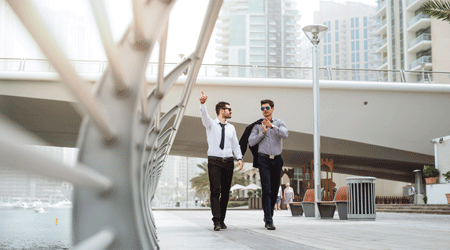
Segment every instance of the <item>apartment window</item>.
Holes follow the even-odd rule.
[[[265,61],[265,55],[251,55],[250,58],[250,62],[258,62]]]
[[[354,40],[355,38],[355,30],[351,30],[351,40]]]
[[[339,63],[339,55],[336,55],[336,65],[340,64]]]
[[[327,45],[325,45],[323,46],[324,50],[324,54],[328,54],[327,47],[328,49]]]
[[[250,39],[261,39],[265,38],[265,33],[260,32],[256,33],[257,32],[251,32],[250,35]],[[243,39],[245,39],[245,35],[244,34]]]
[[[351,44],[351,51],[355,51],[355,41],[352,41]]]
[[[364,50],[368,50],[368,40],[365,40],[364,43]]]
[[[356,29],[355,32],[356,36],[355,34],[356,39],[359,39],[359,29]]]
[[[354,18],[351,18],[351,28],[354,28],[355,24],[354,23]]]
[[[364,17],[363,18],[364,27],[367,27],[368,25],[368,20],[366,16]]]
[[[250,40],[250,45],[253,46],[265,46],[266,44],[266,42],[261,40]]]
[[[359,45],[359,41],[355,41],[356,49],[354,50],[359,51],[360,50]]]
[[[329,55],[328,58],[328,62],[331,67],[332,64],[331,55]]]
[[[335,20],[335,29],[336,31],[339,30],[339,21],[337,20]]]
[[[339,32],[336,31],[335,34],[335,42],[339,42]]]
[[[351,53],[352,61],[352,63],[355,63],[355,53]]]
[[[356,17],[355,20],[355,28],[359,28],[359,17]]]
[[[232,17],[230,17],[230,32],[231,34],[230,45],[235,46],[239,46],[246,45],[246,24],[245,26],[246,20],[246,16],[244,15],[235,15]]]
[[[331,44],[328,44],[328,53],[331,54],[332,52],[331,48]]]
[[[250,16],[250,22],[251,24],[260,23],[264,23],[265,25],[265,16]]]
[[[368,31],[366,27],[364,30],[364,39],[367,39],[368,37]]]
[[[327,66],[327,56],[324,56],[324,66]]]
[[[259,12],[264,12],[264,2],[259,0],[249,0],[248,3],[248,8],[249,12],[254,12],[252,13]]]
[[[331,33],[328,33],[328,42],[331,42]]]
[[[266,53],[266,49],[264,48],[258,47],[260,48],[256,47],[257,48],[253,47],[251,48],[250,49],[250,53],[254,53],[252,54],[258,53],[262,54]]]
[[[337,43],[336,42],[335,49],[336,50],[335,53],[339,53],[339,44]]]
[[[355,55],[356,59],[356,62],[359,63],[360,61],[360,54],[358,51]]]
[[[367,62],[368,60],[368,52],[366,52],[368,51],[364,52],[364,61]]]
[[[252,25],[251,27],[250,25],[250,29],[251,33],[253,31],[265,32],[265,28],[267,28],[263,25]]]
[[[245,65],[246,63],[246,50],[244,49],[238,49],[238,64],[241,65]],[[244,68],[239,68],[238,72],[238,76],[241,77],[245,77],[246,75],[246,69]]]

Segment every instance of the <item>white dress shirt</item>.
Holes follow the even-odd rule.
[[[233,157],[233,152],[236,160],[242,159],[242,155],[237,137],[235,127],[231,124],[225,121],[225,131],[224,148],[223,150],[219,147],[221,139],[222,132],[222,128],[220,124],[220,120],[217,118],[213,120],[210,117],[207,112],[206,103],[200,105],[201,116],[202,118],[202,122],[206,129],[207,138],[208,144],[208,150],[207,155],[212,156],[225,158],[226,157]]]

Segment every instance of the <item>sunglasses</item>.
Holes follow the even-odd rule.
[[[270,106],[265,106],[267,107],[261,107],[261,111],[268,110],[272,109],[271,108]]]
[[[232,109],[230,108],[221,108],[225,110],[228,109],[231,113]]]

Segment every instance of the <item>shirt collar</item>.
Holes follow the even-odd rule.
[[[217,117],[215,120],[215,123],[221,123],[219,119]],[[224,124],[227,124],[228,122],[226,120]]]

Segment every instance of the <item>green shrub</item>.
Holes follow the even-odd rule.
[[[450,171],[447,172],[442,174],[445,178],[446,181],[449,182],[450,182]]]
[[[439,174],[439,170],[437,169],[433,166],[429,166],[425,165],[423,171],[423,175],[425,178],[430,177],[437,177]]]
[[[248,205],[248,201],[229,201],[227,207],[237,207],[244,206]]]

